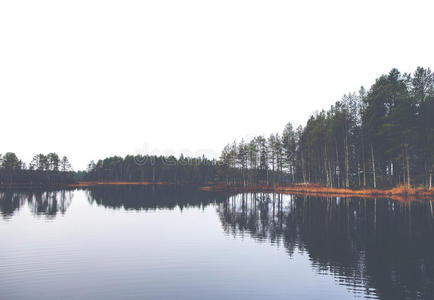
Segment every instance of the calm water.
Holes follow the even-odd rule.
[[[434,299],[434,221],[432,207],[430,201],[410,204],[384,199],[355,199],[324,198],[266,194],[243,194],[228,196],[198,191],[135,186],[137,187],[103,187],[84,190],[53,192],[0,192],[0,299],[290,299]]]

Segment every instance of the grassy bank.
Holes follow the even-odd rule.
[[[205,191],[224,192],[234,193],[243,192],[271,192],[303,195],[307,195],[329,197],[333,196],[340,197],[355,197],[378,198],[390,198],[403,201],[420,200],[434,200],[434,190],[429,191],[424,188],[408,188],[404,186],[400,186],[390,189],[358,189],[332,188],[322,186],[313,184],[279,185],[270,186],[264,185],[251,185],[247,186],[235,185],[230,185],[223,183],[214,183],[210,182],[209,185],[201,186],[200,189]],[[175,185],[175,183],[159,181],[160,182],[142,181],[88,181],[65,185],[67,187],[72,188],[85,187],[115,185]],[[185,183],[178,185],[189,185]]]
[[[285,185],[267,186],[263,185],[259,186],[239,186],[227,185],[223,183],[211,185],[202,187],[203,190],[229,192],[270,192],[285,193],[309,195],[321,196],[360,197],[374,198],[381,197],[385,197],[400,200],[434,200],[434,190],[429,191],[423,188],[408,188],[403,186],[399,186],[391,189],[381,190],[383,189],[361,189],[357,190],[341,188],[332,188],[311,184]]]

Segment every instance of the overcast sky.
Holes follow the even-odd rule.
[[[434,67],[433,7],[428,1],[240,1],[236,0],[160,1],[15,1],[0,1],[0,154],[11,150],[28,163],[35,153],[55,152],[69,157],[75,169],[84,169],[89,161],[108,156],[153,152],[163,154],[206,155],[217,158],[225,143],[255,135],[281,132],[286,123],[303,124],[314,111],[327,108],[345,93],[358,90],[361,85],[369,88],[377,77],[395,67],[404,72],[412,72],[417,66]]]

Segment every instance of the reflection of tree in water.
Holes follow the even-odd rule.
[[[223,201],[227,198],[220,193],[203,192],[195,188],[180,187],[138,186],[105,186],[101,187],[94,187],[84,190],[86,191],[89,203],[103,206],[107,208],[133,210],[172,209],[178,206],[181,210],[184,208],[193,206],[202,208],[210,204]],[[0,192],[0,212],[3,217],[7,219],[14,215],[23,205],[27,204],[34,215],[43,215],[49,218],[53,218],[59,213],[64,214],[72,202],[73,190],[63,190],[61,191],[6,191]]]
[[[52,192],[39,193],[30,198],[29,205],[33,213],[39,215],[45,215],[54,218],[59,211],[62,214],[64,214],[71,203],[72,197],[72,191],[54,191]]]
[[[309,254],[313,269],[322,274],[333,274],[338,283],[344,285],[354,293],[366,297],[379,297],[383,299],[434,299],[434,222],[430,202],[404,204],[390,200],[321,198],[271,194],[242,194],[228,198],[226,202],[219,204],[217,211],[226,232],[235,235],[248,234],[259,240],[268,240],[274,243],[283,243],[291,257],[296,250]]]
[[[8,192],[0,192],[0,211],[2,215],[4,218],[8,218],[14,214],[26,201],[26,200],[22,195],[18,193]]]
[[[94,204],[101,205],[107,208],[133,210],[144,210],[167,209],[172,209],[178,207],[181,209],[189,207],[204,207],[210,204],[223,201],[226,199],[224,195],[217,193],[205,192],[201,191],[196,188],[180,187],[172,186],[174,187],[144,186],[104,186],[100,187],[92,187],[87,190],[87,194],[89,203]]]
[[[114,209],[141,210],[167,209],[191,207],[202,207],[217,202],[217,211],[226,232],[235,235],[249,235],[256,239],[284,245],[290,257],[296,250],[308,254],[314,270],[321,274],[332,274],[338,282],[360,296],[380,297],[382,299],[434,299],[434,223],[431,202],[405,204],[390,200],[321,198],[271,194],[242,194],[230,197],[224,201],[226,196],[185,188],[165,188],[145,186],[130,186],[126,187],[97,187],[87,190],[88,200],[91,204],[95,204]],[[5,219],[9,218],[27,203],[33,213],[53,218],[59,213],[65,213],[71,202],[73,192],[69,191],[28,191],[20,192],[2,191],[0,195],[0,212]]]
[[[102,187],[93,187],[85,190],[89,203],[103,206],[107,208],[133,210],[141,210],[172,209],[178,206],[181,210],[187,207],[204,207],[210,204],[224,201],[227,197],[220,193],[203,192],[195,188],[180,187],[138,186],[104,186]],[[0,213],[7,219],[14,215],[23,205],[27,204],[34,215],[44,215],[49,218],[53,218],[59,213],[64,214],[72,202],[73,191],[69,190],[64,190],[60,191],[8,191],[0,192]]]
[[[32,213],[36,215],[43,215],[49,218],[54,218],[59,213],[64,214],[71,203],[72,199],[72,191],[63,190],[61,191],[8,191],[0,192],[0,212],[5,219],[7,219],[14,215],[21,207],[27,203]]]

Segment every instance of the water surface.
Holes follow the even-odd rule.
[[[434,222],[431,202],[402,203],[388,199],[326,198],[271,194],[251,194],[223,195],[189,189],[124,186],[120,187],[98,187],[85,190],[46,192],[0,192],[0,299],[237,299],[358,299],[363,298],[386,299],[434,299]]]

